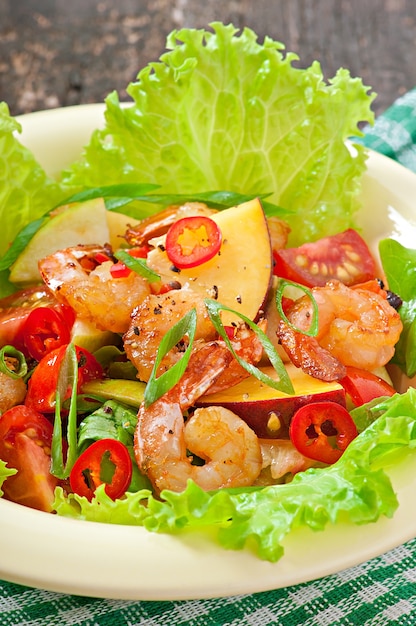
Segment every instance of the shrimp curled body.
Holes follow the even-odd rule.
[[[39,270],[44,281],[54,294],[57,300],[71,306],[80,318],[87,320],[102,330],[107,330],[117,333],[123,333],[129,328],[131,311],[145,299],[150,292],[150,287],[146,280],[134,272],[123,278],[112,278],[110,271],[113,261],[107,261],[99,265],[93,260],[99,251],[108,254],[108,250],[100,246],[90,245],[81,245],[58,251],[39,261]]]
[[[318,317],[319,325],[317,337],[310,337],[292,329],[284,322],[280,322],[278,333],[279,339],[293,362],[313,376],[327,380],[341,379],[345,374],[345,366],[352,366],[370,371],[387,364],[394,354],[394,347],[398,340],[402,329],[402,323],[399,314],[389,303],[383,293],[376,293],[360,286],[350,288],[338,281],[332,280],[323,287],[312,288],[312,294],[318,306]],[[301,330],[308,330],[312,316],[312,303],[306,296],[299,299],[288,312],[288,319],[293,325]]]
[[[223,407],[210,407],[197,409],[185,424],[183,413],[220,378],[222,373],[228,368],[233,357],[226,347],[219,342],[213,341],[205,344],[192,354],[184,377],[168,393],[148,407],[143,404],[139,409],[134,448],[136,460],[140,469],[146,474],[158,492],[167,489],[179,492],[186,488],[189,478],[205,490],[252,485],[262,469],[262,457],[259,441],[256,435],[241,418]],[[191,457],[187,455],[187,450],[204,460],[204,465],[193,465]]]

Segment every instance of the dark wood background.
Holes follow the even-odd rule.
[[[0,100],[6,100],[13,115],[49,108],[101,101],[115,88],[123,100],[127,99],[124,89],[143,66],[163,53],[167,34],[173,29],[183,27],[206,27],[212,21],[232,22],[237,27],[249,26],[257,32],[261,41],[267,35],[284,43],[287,49],[299,54],[299,66],[307,66],[315,59],[320,61],[326,79],[331,78],[339,67],[347,67],[353,76],[359,76],[379,94],[373,106],[376,113],[382,112],[401,94],[416,85],[416,0],[114,0],[0,0]]]

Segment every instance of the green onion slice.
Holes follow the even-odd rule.
[[[146,279],[151,283],[160,281],[161,279],[160,275],[148,267],[144,259],[136,258],[131,256],[126,250],[120,249],[113,254],[117,259],[123,263],[130,269],[140,275]]]
[[[295,331],[308,336],[314,337],[317,335],[318,331],[319,314],[317,302],[313,296],[312,292],[308,287],[285,279],[280,279],[276,292],[276,306],[280,316],[287,325]],[[303,292],[310,300],[312,304],[312,317],[309,330],[300,329],[290,322],[283,310],[282,301],[284,294],[284,290],[288,287],[293,287]]]
[[[265,333],[261,329],[258,325],[244,315],[217,301],[210,299],[205,299],[204,301],[211,320],[216,330],[223,339],[235,358],[243,368],[262,382],[271,387],[288,394],[294,394],[294,388],[287,371],[279,355]],[[263,372],[255,366],[247,362],[236,354],[226,332],[220,316],[220,310],[228,311],[240,317],[253,331],[262,344],[263,348],[267,355],[278,376],[278,380],[275,380]]]
[[[56,393],[56,397],[55,416],[51,452],[52,461],[51,464],[51,473],[55,476],[61,479],[67,478],[77,458],[77,395],[78,373],[78,363],[76,351],[74,344],[69,344],[65,352],[60,368]],[[67,388],[72,387],[68,416],[67,420],[66,439],[68,444],[65,465],[63,455],[63,445],[61,407],[62,398],[65,398]]]
[[[188,364],[195,335],[197,319],[196,309],[194,307],[164,335],[158,349],[155,362],[148,382],[145,389],[144,396],[144,401],[146,408],[162,396],[179,382],[185,371]],[[187,348],[180,359],[167,371],[157,377],[156,373],[161,362],[164,357],[186,334],[189,338],[189,343]]]
[[[27,363],[24,354],[11,345],[7,345],[0,349],[0,371],[8,376],[13,379],[23,378],[26,376],[28,369]],[[17,369],[12,369],[7,365],[6,360],[7,356],[8,357],[16,359],[18,365]]]

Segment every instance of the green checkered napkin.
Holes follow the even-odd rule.
[[[0,582],[0,626],[278,626],[416,626],[416,538],[390,552],[361,565],[312,582],[273,591],[221,599],[166,602],[106,600],[73,596],[37,590],[6,582]],[[374,127],[365,129],[367,135],[360,141],[369,147],[389,156],[416,172],[416,88],[396,101],[376,122]]]

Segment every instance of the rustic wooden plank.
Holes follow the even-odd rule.
[[[401,94],[416,84],[415,44],[416,40],[416,2],[412,0],[268,0],[235,0],[228,2],[211,0],[87,0],[0,0],[0,99],[8,102],[12,113],[17,114],[40,109],[102,100],[111,90],[116,89],[122,99],[127,99],[125,88],[143,66],[163,54],[167,34],[173,29],[183,27],[205,27],[212,21],[232,22],[238,27],[248,26],[257,32],[261,41],[267,35],[284,43],[287,49],[299,54],[299,66],[307,66],[315,59],[319,60],[326,78],[331,78],[339,67],[346,67],[379,94],[373,107],[377,114],[386,108]]]

